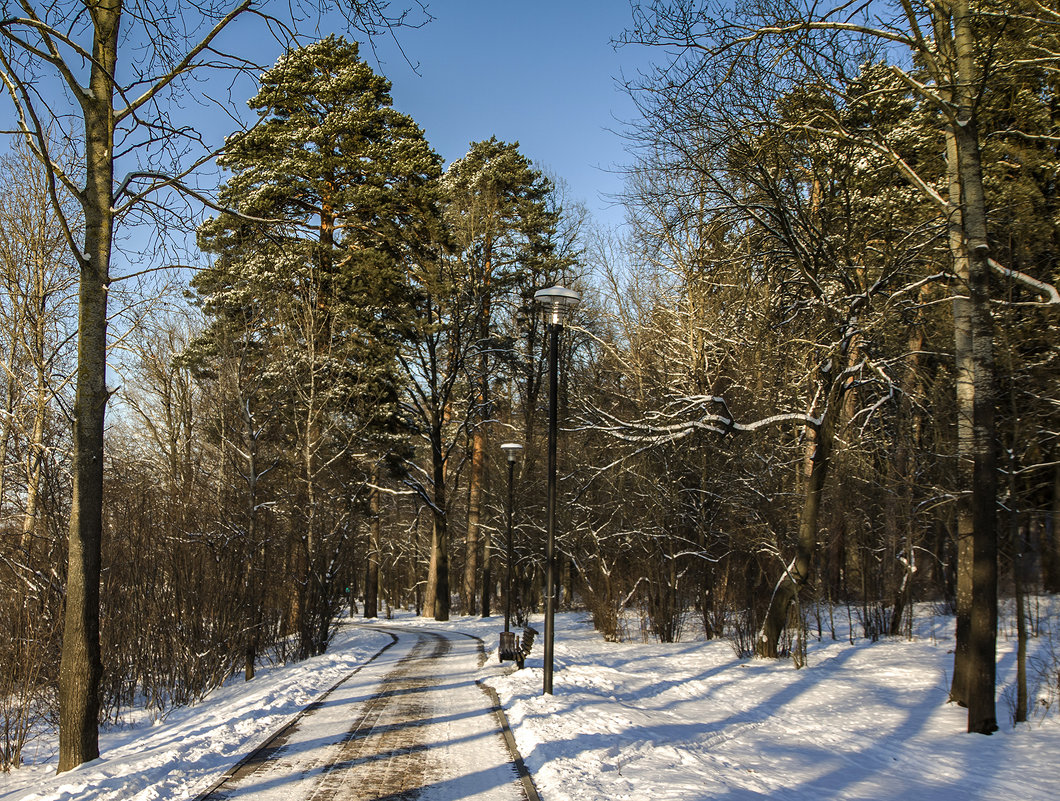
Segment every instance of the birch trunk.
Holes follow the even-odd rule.
[[[39,372],[36,390],[36,398],[33,427],[30,440],[27,444],[26,475],[26,503],[22,526],[21,547],[28,564],[34,540],[42,538],[39,507],[40,487],[44,457],[44,439],[47,416],[47,388],[43,372]],[[40,363],[40,369],[43,370],[43,358]]]
[[[989,734],[998,729],[995,708],[998,550],[996,514],[997,481],[995,443],[995,414],[996,398],[992,316],[990,309],[987,221],[974,93],[978,78],[975,60],[975,45],[968,0],[957,0],[953,7],[954,33],[958,72],[958,124],[953,126],[962,193],[964,239],[968,262],[968,290],[974,396],[972,400],[972,489],[971,509],[972,521],[971,610],[968,635],[968,669],[967,678],[968,732]]]
[[[971,302],[967,294],[969,278],[968,258],[964,243],[963,216],[961,210],[961,191],[956,138],[952,132],[947,132],[947,164],[951,210],[949,222],[949,240],[954,270],[960,285],[953,301],[956,403],[957,407],[957,497],[955,511],[957,571],[956,576],[956,624],[954,666],[950,690],[950,700],[962,706],[967,706],[969,660],[968,656],[972,598],[971,585],[972,550],[974,530],[972,509],[973,447],[974,371],[972,361],[972,333]]]

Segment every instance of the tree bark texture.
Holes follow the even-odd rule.
[[[244,679],[249,682],[254,678],[263,622],[264,583],[266,579],[264,557],[259,567],[253,558],[248,561],[246,572],[247,623],[248,630],[244,658]],[[247,493],[247,538],[255,551],[260,538],[258,523],[258,481],[259,477],[257,455],[258,444],[253,418],[250,412],[249,401],[242,404],[243,444],[245,456]]]
[[[953,7],[954,28],[958,73],[958,124],[953,126],[961,181],[964,231],[968,259],[972,362],[974,389],[972,408],[973,450],[972,512],[973,528],[971,584],[972,601],[969,631],[969,661],[967,695],[969,732],[989,734],[998,729],[995,708],[998,551],[996,512],[997,482],[995,440],[995,417],[996,397],[992,315],[990,309],[990,275],[986,209],[979,141],[975,115],[975,97],[976,75],[974,37],[967,0],[957,0]]]
[[[956,136],[947,134],[947,155],[950,199],[953,206],[949,221],[949,239],[955,273],[962,285],[953,301],[956,406],[957,410],[957,497],[955,507],[956,549],[956,621],[954,667],[950,690],[950,701],[967,707],[969,660],[969,637],[972,601],[971,573],[974,532],[972,496],[974,439],[973,434],[974,376],[972,357],[972,332],[971,301],[965,294],[969,274],[960,203],[961,193]]]
[[[486,460],[486,431],[484,422],[480,420],[472,433],[467,520],[465,566],[462,590],[464,609],[465,614],[473,615],[477,613],[477,596],[479,567],[479,552],[482,526],[481,521],[483,502],[483,488]],[[482,386],[477,393],[476,406],[481,410],[486,402]]]
[[[98,757],[99,688],[102,672],[99,631],[102,521],[104,420],[107,391],[105,384],[106,368],[107,300],[113,227],[112,195],[115,116],[112,103],[122,1],[87,3],[95,32],[89,90],[80,96],[85,123],[86,175],[81,201],[85,216],[85,249],[80,260],[78,360],[74,414],[72,503],[69,530],[67,590],[59,682],[60,727],[58,771],[63,772]]]
[[[831,372],[825,374],[826,383],[825,404],[820,423],[816,428],[810,474],[806,483],[803,508],[800,514],[798,535],[795,555],[776,584],[755,647],[756,655],[773,658],[779,656],[778,643],[787,621],[790,610],[799,592],[811,579],[817,543],[818,520],[822,496],[829,468],[837,421],[840,411],[841,384]],[[836,370],[839,362],[832,360],[831,371]]]
[[[430,616],[439,621],[447,621],[450,616],[450,601],[448,523],[446,511],[447,502],[445,461],[441,441],[442,433],[440,427],[432,436],[433,504],[433,521],[429,570],[425,606],[425,615]]]
[[[25,510],[22,527],[21,547],[27,561],[32,551],[34,541],[43,538],[43,529],[39,501],[45,450],[45,426],[48,412],[46,377],[43,371],[43,357],[40,358],[36,388],[34,419],[31,438],[28,444],[28,452],[26,469]]]
[[[370,524],[364,598],[364,609],[363,616],[367,619],[378,617],[378,605],[381,537],[380,502],[380,491],[376,488],[372,488],[370,499]],[[379,475],[377,467],[372,474],[372,483],[378,485]]]
[[[491,605],[493,590],[493,547],[491,530],[487,528],[484,533],[483,540],[483,558],[481,600],[481,616],[486,618],[491,616]]]
[[[909,399],[920,396],[920,355],[924,345],[924,335],[921,322],[918,318],[909,332],[905,372],[902,382],[902,393],[899,403],[902,417],[911,421],[909,435],[900,437],[895,453],[895,477],[902,489],[894,498],[893,519],[900,522],[904,532],[904,568],[902,580],[895,596],[889,631],[891,637],[901,635],[904,622],[908,622],[907,632],[912,638],[912,627],[913,583],[916,571],[915,523],[909,516],[901,513],[902,509],[913,509],[915,496],[914,479],[916,470],[914,454],[920,450],[921,413]]]

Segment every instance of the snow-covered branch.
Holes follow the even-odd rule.
[[[680,408],[653,412],[638,420],[625,420],[597,408],[592,408],[591,413],[596,419],[588,426],[625,442],[648,444],[652,446],[678,441],[699,430],[723,435],[735,433],[751,433],[770,426],[789,423],[796,423],[813,427],[820,424],[820,419],[805,413],[781,413],[746,422],[738,422],[728,412],[724,399],[711,396],[681,398]],[[725,413],[707,412],[706,405],[720,405]],[[664,423],[664,419],[675,422]],[[618,464],[621,459],[612,464]]]
[[[1051,284],[1040,281],[1022,272],[1004,266],[991,258],[989,262],[990,267],[998,274],[1022,284],[1040,296],[1044,299],[1043,305],[1060,305],[1060,292]]]

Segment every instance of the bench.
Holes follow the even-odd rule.
[[[526,657],[530,654],[537,631],[528,625],[523,631],[521,642],[519,642],[515,632],[502,632],[500,636],[499,661],[515,661],[519,670],[524,667]]]

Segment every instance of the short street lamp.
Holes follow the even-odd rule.
[[[514,483],[514,467],[519,455],[523,448],[521,444],[508,442],[500,446],[505,453],[507,459],[508,473],[508,490],[506,511],[507,521],[507,554],[506,559],[507,569],[505,618],[504,631],[509,633],[512,610],[512,591],[514,554],[513,531]]]
[[[548,333],[549,406],[547,472],[547,522],[544,657],[544,694],[553,694],[554,624],[556,600],[555,538],[557,493],[556,482],[556,448],[558,424],[558,372],[559,334],[566,318],[582,298],[579,292],[558,285],[535,292],[535,297]]]

